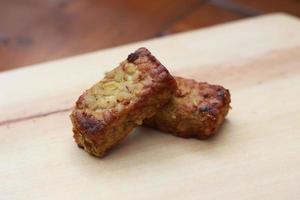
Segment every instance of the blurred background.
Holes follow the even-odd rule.
[[[286,12],[300,17],[300,0],[160,0],[154,1],[132,0],[0,0],[0,71],[12,69],[41,62],[47,61],[120,45],[141,40],[157,37],[162,37],[174,33],[182,32],[249,17],[272,12]]]

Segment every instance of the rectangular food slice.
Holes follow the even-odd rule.
[[[175,79],[171,76],[166,68],[145,48],[141,48],[131,54],[116,68],[106,74],[104,78],[81,95],[77,101],[74,109],[70,117],[72,121],[74,136],[76,143],[86,151],[93,155],[100,157],[104,156],[106,151],[123,140],[136,126],[141,125],[144,119],[153,116],[157,110],[166,104],[174,94],[177,88]]]
[[[197,82],[191,79],[186,79],[179,77],[175,77],[177,82],[178,90],[170,102],[164,108],[159,110],[153,117],[144,121],[144,124],[159,130],[181,137],[188,138],[192,137],[200,139],[204,139],[214,134],[222,124],[230,108],[230,95],[229,90],[217,85],[212,85],[202,82]]]

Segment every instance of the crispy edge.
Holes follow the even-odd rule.
[[[156,82],[151,87],[146,90],[143,95],[138,101],[138,102],[129,108],[128,106],[120,113],[116,115],[112,113],[104,120],[99,120],[92,115],[84,112],[79,112],[75,109],[81,106],[84,94],[79,97],[74,110],[71,115],[71,119],[73,126],[74,138],[79,147],[83,148],[88,152],[93,155],[100,157],[104,156],[107,150],[119,143],[137,126],[140,125],[145,118],[153,116],[157,110],[159,108],[166,104],[178,87],[175,80],[170,74],[166,68],[145,48],[140,48],[134,53],[128,56],[127,61],[136,64],[137,66],[142,65],[147,65],[147,61],[143,57],[147,56],[149,63],[157,67],[148,71]],[[145,70],[144,73],[148,73]],[[139,59],[141,57],[144,59]]]
[[[145,120],[145,125],[152,127],[179,137],[188,138],[192,138],[205,139],[215,134],[220,127],[229,111],[231,99],[229,90],[221,86],[217,85],[212,85],[207,83],[201,82],[197,82],[191,79],[186,79],[179,77],[175,77],[178,84],[178,90],[176,94],[173,98],[182,98],[182,91],[186,89],[183,87],[197,87],[199,90],[208,88],[214,91],[212,95],[209,100],[203,101],[198,105],[194,106],[196,107],[186,106],[191,102],[191,98],[181,103],[180,105],[176,104],[171,99],[170,103],[165,106],[164,109],[156,113],[152,118]],[[219,103],[211,103],[212,100]],[[202,94],[205,100],[207,98]]]

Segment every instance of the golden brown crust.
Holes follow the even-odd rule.
[[[77,144],[93,155],[100,157],[104,156],[106,151],[123,140],[135,127],[141,124],[144,119],[153,116],[158,109],[167,103],[175,92],[177,88],[176,82],[163,65],[145,48],[141,48],[132,54],[116,68],[106,74],[104,78],[80,96],[71,115],[73,126],[74,137]]]
[[[222,124],[230,108],[230,95],[229,90],[217,85],[212,85],[202,82],[197,82],[191,79],[186,79],[179,77],[175,77],[178,87],[177,92],[168,104],[151,118],[144,121],[144,124],[152,127],[172,134],[176,136],[187,138],[194,137],[200,139],[204,139],[214,134]]]

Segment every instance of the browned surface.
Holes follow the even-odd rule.
[[[157,110],[163,106],[171,99],[177,88],[176,82],[165,67],[145,48],[141,48],[128,56],[128,58],[117,67],[110,72],[100,81],[81,95],[77,101],[71,116],[73,127],[74,136],[76,143],[86,151],[93,155],[100,157],[104,156],[107,150],[123,141],[132,130],[139,125],[141,125],[143,120],[153,116]]]
[[[295,0],[282,1],[264,0],[260,1],[242,0],[211,0],[207,1],[195,0],[163,0],[159,1],[115,0],[43,0],[39,1],[31,0],[0,0],[0,71],[11,69],[36,63],[92,51],[146,39],[176,32],[180,32],[230,21],[262,13],[277,11],[285,11],[300,16],[300,10],[299,1]]]
[[[178,87],[177,93],[174,95],[169,104],[159,111],[151,118],[144,121],[145,124],[162,131],[177,136],[185,138],[192,138],[205,139],[214,134],[219,129],[225,118],[230,108],[230,91],[221,86],[208,84],[204,82],[196,82],[195,80],[176,77],[176,80]]]

